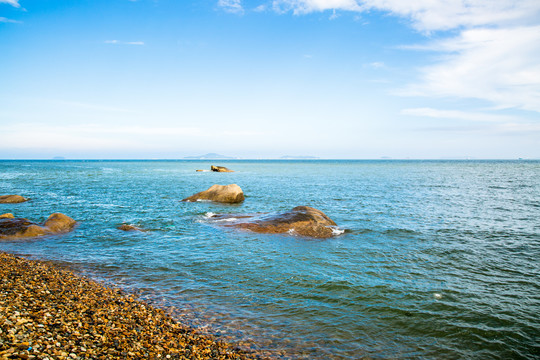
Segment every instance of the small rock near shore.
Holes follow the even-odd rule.
[[[0,203],[20,203],[28,201],[29,199],[19,195],[1,195],[0,198]]]
[[[0,219],[0,239],[15,239],[37,237],[37,236],[57,234],[67,232],[72,230],[76,223],[76,221],[66,215],[59,213],[54,213],[41,225],[24,218],[5,217]]]
[[[144,231],[144,230],[140,228],[133,225],[128,224],[124,224],[117,227],[117,229],[124,231],[140,231],[140,232]]]
[[[218,184],[212,186],[208,189],[204,191],[200,192],[182,200],[182,201],[191,202],[203,200],[225,203],[239,203],[245,200],[244,194],[242,190],[239,186],[235,184],[223,185],[216,185]]]
[[[15,216],[11,213],[4,213],[6,214],[2,214],[0,215],[0,219],[8,218],[9,219],[13,219],[14,217]]]
[[[212,165],[211,167],[211,171],[216,172],[234,172],[234,171],[222,166],[216,166]]]

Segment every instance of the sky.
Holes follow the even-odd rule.
[[[208,153],[247,158],[278,158],[285,155],[343,159],[378,159],[382,157],[421,159],[475,158],[482,159],[540,158],[540,0],[198,0],[0,0],[0,159],[48,159],[59,156],[71,159],[175,159]]]

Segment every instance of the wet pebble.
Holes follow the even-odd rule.
[[[211,336],[179,323],[162,310],[141,302],[117,289],[110,288],[78,276],[69,271],[49,263],[29,260],[0,252],[0,359],[18,358],[23,359],[228,359],[262,359],[266,357],[240,349],[234,344],[220,341]]]

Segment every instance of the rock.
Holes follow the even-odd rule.
[[[208,189],[204,191],[200,192],[182,200],[183,201],[192,202],[200,200],[207,200],[216,202],[227,203],[239,203],[245,200],[244,195],[242,189],[238,185],[234,184],[228,185],[213,185]]]
[[[211,167],[211,171],[216,172],[234,172],[234,171],[229,169],[225,167],[220,166],[216,166],[212,165]]]
[[[59,213],[54,213],[41,225],[34,223],[27,219],[23,218],[0,218],[0,239],[14,239],[35,237],[45,235],[49,235],[67,232],[71,230],[75,226],[76,221],[66,215]]]
[[[0,203],[21,203],[30,200],[19,195],[1,195],[0,198]]]
[[[13,219],[14,217],[15,216],[11,213],[7,213],[0,215],[0,219],[7,218]]]
[[[0,239],[10,239],[32,237],[43,235],[46,233],[44,228],[31,222],[27,219],[21,218],[5,218],[0,220]]]
[[[213,218],[217,220],[224,220],[228,219],[230,221],[222,222],[223,226],[245,229],[259,233],[268,233],[272,234],[283,233],[293,234],[315,238],[327,238],[341,234],[343,231],[338,229],[336,223],[327,216],[322,211],[306,206],[298,206],[287,212],[278,214],[246,216],[230,215],[215,215]]]
[[[69,217],[63,214],[59,213],[54,213],[45,221],[44,226],[53,232],[65,232],[70,230],[76,225],[76,221]]]
[[[117,229],[125,231],[144,231],[144,230],[133,225],[126,224],[120,225],[122,226],[117,227]]]

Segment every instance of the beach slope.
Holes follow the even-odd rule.
[[[258,356],[245,353],[230,344],[217,341],[180,324],[162,311],[123,294],[119,290],[109,288],[74,274],[69,271],[49,263],[30,260],[0,252],[0,358],[47,359],[254,359]]]

